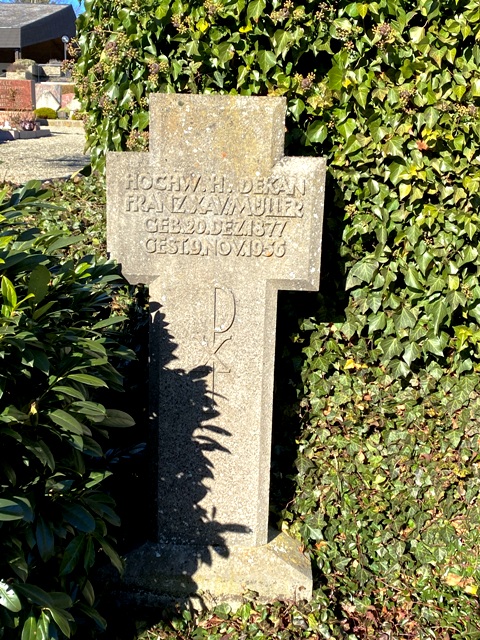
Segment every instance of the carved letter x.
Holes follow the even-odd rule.
[[[198,366],[205,366],[211,363],[211,393],[210,400],[213,406],[215,403],[215,373],[230,373],[231,369],[222,361],[218,355],[218,352],[225,342],[231,339],[231,337],[226,337],[215,346],[215,334],[214,334],[212,347],[209,345],[208,341],[205,337],[201,340],[197,339],[207,354],[206,359]]]
[[[209,345],[208,341],[205,337],[200,341],[199,339],[198,341],[204,349],[207,354],[207,359],[198,366],[205,366],[211,362],[212,366],[212,371],[215,372],[215,365],[218,363],[224,370],[217,369],[219,373],[230,373],[230,368],[222,361],[218,355],[218,352],[223,345],[226,341],[231,339],[231,337],[227,337],[222,340],[219,344],[211,346]]]

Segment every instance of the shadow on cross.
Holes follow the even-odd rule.
[[[222,524],[217,521],[215,509],[209,514],[201,504],[208,491],[206,481],[214,480],[215,470],[208,454],[213,451],[220,452],[226,456],[231,455],[229,449],[219,441],[232,436],[222,425],[217,403],[208,388],[207,380],[213,369],[208,365],[198,366],[188,372],[170,367],[175,358],[174,352],[177,346],[170,335],[159,304],[151,303],[152,326],[150,335],[151,371],[152,379],[159,381],[156,394],[155,385],[151,385],[151,411],[153,415],[160,404],[164,409],[159,418],[159,429],[153,428],[158,434],[159,439],[153,450],[162,450],[162,464],[157,467],[157,510],[159,517],[155,538],[159,542],[193,545],[197,550],[197,560],[209,564],[212,552],[228,557],[228,551],[223,534],[232,532],[247,533],[246,527],[234,523]]]
[[[150,531],[145,531],[144,541],[137,540],[138,547],[126,554],[127,568],[123,585],[112,584],[104,601],[104,611],[109,623],[103,640],[133,640],[142,626],[157,622],[161,615],[156,596],[162,604],[165,595],[166,612],[171,611],[171,605],[175,603],[181,608],[188,607],[188,596],[195,596],[196,603],[206,607],[193,576],[200,565],[211,565],[215,554],[228,558],[229,551],[225,538],[226,533],[248,533],[247,527],[234,523],[219,523],[215,511],[209,513],[201,504],[208,491],[207,482],[215,479],[215,470],[208,454],[215,451],[230,457],[229,448],[218,441],[232,435],[220,426],[221,418],[215,398],[211,396],[207,380],[212,371],[210,365],[199,366],[189,371],[172,368],[177,345],[170,334],[159,304],[151,301],[150,352],[150,408],[151,420],[149,442],[152,473],[149,491]],[[137,593],[151,593],[150,597],[140,597],[144,604],[138,605]],[[158,405],[165,407],[157,420]]]

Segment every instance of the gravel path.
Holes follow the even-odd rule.
[[[42,180],[67,177],[80,170],[89,162],[89,156],[84,153],[85,139],[83,127],[49,126],[52,136],[27,140],[19,139],[0,142],[0,183],[6,181],[21,184],[33,179]]]

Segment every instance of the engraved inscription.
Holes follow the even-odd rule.
[[[258,217],[291,218],[303,218],[303,201],[297,198],[281,196],[242,196],[235,194],[225,195],[209,194],[205,195],[197,194],[180,195],[164,194],[157,192],[152,192],[147,194],[137,193],[128,193],[125,200],[125,211],[134,213],[143,212],[169,213],[189,215],[198,214],[205,215],[209,214],[230,216],[239,215]]]
[[[257,239],[240,239],[236,240],[216,239],[183,238],[161,237],[153,238],[147,238],[144,247],[146,252],[160,254],[202,256],[268,257],[282,258],[285,254],[285,241],[281,239],[269,242]]]
[[[141,246],[146,253],[153,254],[258,258],[263,257],[283,258],[286,253],[285,231],[292,225],[300,224],[304,214],[304,202],[306,191],[305,179],[287,176],[278,176],[232,179],[224,175],[142,173],[132,173],[127,176],[124,205],[126,214],[144,214]]]
[[[207,175],[193,173],[188,175],[178,174],[128,174],[127,179],[127,190],[153,191],[180,191],[186,193],[190,192],[229,193],[236,192],[241,194],[268,195],[275,195],[304,196],[306,185],[304,179],[284,176],[277,176],[249,178],[244,178],[235,183],[226,177],[215,174]]]

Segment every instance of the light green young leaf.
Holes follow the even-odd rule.
[[[0,580],[0,605],[13,612],[18,612],[22,610],[22,605],[16,593],[12,587],[4,581]]]
[[[48,414],[49,416],[54,423],[66,430],[79,435],[90,434],[89,430],[82,424],[73,416],[67,412],[61,409],[58,409]]]
[[[68,375],[67,378],[75,381],[79,382],[88,386],[99,387],[107,387],[106,382],[97,377],[93,376],[89,374],[78,374],[74,373]]]
[[[35,302],[37,305],[44,299],[48,292],[48,289],[51,278],[51,274],[48,268],[43,265],[38,265],[32,272],[29,279],[28,292],[29,294],[33,294]]]
[[[16,307],[17,303],[17,295],[14,286],[10,280],[3,274],[1,284],[1,289],[2,295],[7,304],[12,310]]]
[[[37,621],[34,615],[30,615],[26,620],[23,626],[22,631],[21,640],[39,640],[39,636],[37,633]]]

